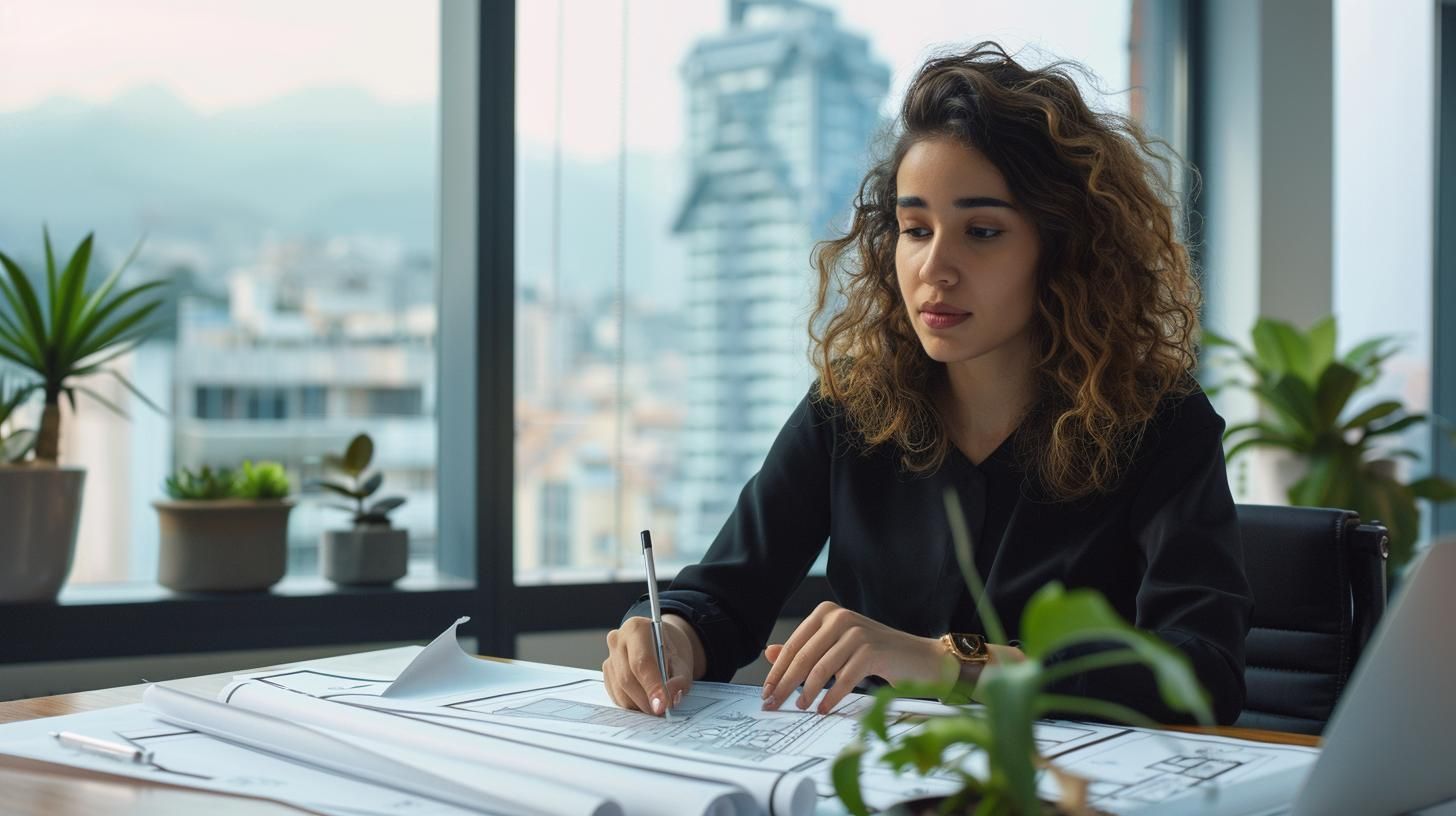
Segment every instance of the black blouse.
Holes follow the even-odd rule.
[[[662,596],[662,609],[686,617],[703,641],[708,663],[705,679],[724,681],[758,657],[785,602],[829,541],[827,577],[837,603],[897,629],[923,637],[950,631],[984,631],[956,564],[943,498],[945,487],[956,488],[967,516],[986,593],[1014,640],[1024,605],[1048,581],[1100,590],[1123,617],[1185,653],[1211,697],[1218,722],[1233,722],[1244,703],[1244,646],[1252,605],[1222,451],[1223,422],[1202,392],[1165,402],[1148,426],[1121,481],[1112,492],[1070,502],[1039,500],[1015,457],[1015,434],[978,466],[953,447],[943,466],[930,475],[905,472],[897,448],[885,444],[867,451],[836,406],[810,392],[794,411],[701,563],[683,569]],[[1188,719],[1165,707],[1147,668],[1132,666],[1099,670],[1070,679],[1056,691],[1120,702],[1165,723]],[[645,599],[627,615],[647,615]]]

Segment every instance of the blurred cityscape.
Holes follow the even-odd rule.
[[[139,231],[148,235],[129,279],[170,279],[170,331],[119,362],[121,371],[167,410],[151,412],[110,379],[91,382],[105,397],[133,407],[124,419],[85,397],[64,430],[63,459],[89,469],[74,582],[150,581],[156,572],[156,500],[171,469],[269,459],[283,462],[301,493],[290,523],[290,572],[314,572],[321,531],[348,523],[313,486],[323,453],[341,450],[356,432],[372,434],[387,493],[408,498],[394,519],[411,531],[413,570],[433,570],[437,532],[437,250],[438,104],[389,104],[353,87],[306,88],[260,104],[203,115],[164,87],[139,87],[100,105],[57,96],[0,117],[0,177],[27,196],[0,196],[0,247],[36,267],[40,260],[38,212],[64,252],[90,230],[98,232],[97,275],[118,263]],[[517,146],[515,578],[522,583],[640,579],[635,532],[652,528],[664,573],[702,556],[811,379],[805,329],[815,281],[810,250],[842,224],[881,128],[893,73],[865,36],[831,10],[800,0],[726,0],[721,26],[695,37],[677,68],[683,94],[682,143],[672,149],[590,158],[524,138]]]

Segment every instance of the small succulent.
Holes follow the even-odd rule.
[[[259,462],[256,466],[250,461],[244,461],[235,482],[235,495],[240,498],[258,500],[285,499],[290,493],[291,485],[285,470],[280,463],[269,461]]]
[[[179,468],[173,475],[166,478],[165,487],[167,495],[174,500],[194,501],[199,500],[218,500],[236,497],[235,487],[237,482],[236,474],[230,468],[221,468],[214,470],[209,466],[203,465],[197,473],[186,467]]]
[[[371,462],[374,450],[372,440],[367,434],[361,433],[352,439],[343,457],[330,454],[324,456],[324,464],[327,469],[338,472],[347,478],[347,483],[325,480],[318,482],[319,487],[352,500],[354,505],[331,504],[327,506],[350,513],[356,526],[391,526],[388,514],[406,502],[403,497],[390,497],[376,500],[366,506],[366,501],[382,487],[383,473],[376,472],[366,478],[365,472]]]
[[[34,447],[37,435],[34,429],[11,429],[7,432],[13,414],[31,395],[38,387],[34,384],[25,384],[13,388],[4,378],[0,376],[0,464],[13,464],[21,462]]]

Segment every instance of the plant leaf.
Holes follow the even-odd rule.
[[[85,323],[107,299],[112,290],[119,281],[124,272],[136,258],[143,244],[143,239],[139,239],[120,265],[108,275],[101,285],[92,292],[83,305],[80,312],[80,322]]]
[[[129,414],[123,409],[105,396],[85,385],[78,385],[73,389],[82,392],[103,405],[119,416],[125,419],[129,419]],[[72,397],[73,411],[75,410],[74,401]]]
[[[140,400],[159,414],[165,417],[166,413],[163,409],[149,398],[125,377],[119,373],[108,368],[105,373],[109,374],[117,380],[129,391]]]
[[[1437,502],[1443,502],[1456,500],[1456,482],[1437,475],[1431,475],[1411,482],[1408,487],[1416,497]]]
[[[1310,355],[1310,365],[1309,369],[1311,378],[1317,378],[1334,359],[1336,347],[1337,333],[1335,316],[1330,315],[1314,325],[1307,333],[1308,347]]]
[[[1040,661],[1026,661],[1019,663],[992,663],[983,669],[976,686],[976,697],[986,703],[987,730],[995,735],[985,734],[991,767],[999,769],[1006,780],[1008,794],[1020,813],[1033,814],[1041,812],[1037,792],[1035,764],[1036,746],[1033,730],[1037,697],[1040,691],[1039,679],[1042,669]]]
[[[1402,409],[1404,405],[1399,401],[1392,400],[1380,402],[1368,408],[1343,424],[1342,430],[1350,430],[1363,429],[1372,422]]]
[[[959,568],[966,584],[976,602],[977,611],[992,643],[1007,643],[1005,631],[997,613],[987,597],[980,576],[976,573],[971,535],[961,508],[959,498],[954,489],[946,487],[943,498],[952,535],[954,550]]]
[[[1367,438],[1399,432],[1418,423],[1425,422],[1428,418],[1423,414],[1410,414],[1379,428],[1367,430],[1363,437]]]
[[[1155,636],[1135,629],[1125,622],[1100,593],[1089,589],[1065,590],[1059,582],[1050,582],[1033,596],[1024,610],[1021,631],[1024,652],[1030,657],[1041,660],[1069,646],[1101,641],[1113,641],[1132,649],[1153,672],[1164,701],[1172,708],[1192,713],[1202,722],[1211,724],[1213,719],[1207,696],[1197,681],[1187,657]]]
[[[363,495],[347,487],[331,481],[319,481],[314,483],[319,487],[345,497],[358,500],[363,498]],[[353,508],[349,508],[349,512],[355,512]]]
[[[1245,438],[1229,448],[1226,454],[1226,460],[1231,462],[1248,448],[1257,447],[1270,447],[1288,450],[1295,453],[1307,453],[1307,447],[1283,437],[1254,436]]]
[[[1336,427],[1339,416],[1344,410],[1349,399],[1359,385],[1360,377],[1357,372],[1340,363],[1332,363],[1320,374],[1314,398],[1314,427],[1317,432]]]
[[[860,784],[860,771],[862,758],[866,751],[866,746],[862,740],[856,739],[844,747],[832,762],[831,776],[836,793],[848,811],[855,816],[868,816],[869,810],[863,799]]]
[[[383,479],[383,473],[377,471],[362,483],[359,489],[359,493],[364,497],[372,496],[381,486]]]
[[[374,503],[369,507],[368,512],[371,515],[382,516],[404,504],[406,499],[399,497],[390,497],[378,501]]]
[[[76,327],[76,314],[80,307],[93,247],[94,232],[84,238],[73,253],[60,277],[58,291],[51,291],[51,323],[54,345],[64,349]]]
[[[131,300],[166,283],[163,279],[144,283],[124,291],[115,297],[100,304],[99,308],[88,310],[78,320],[78,328],[74,336],[65,348],[65,357],[79,362],[99,352],[110,344],[109,342],[97,342],[96,337],[104,322]],[[160,306],[163,301],[155,300],[142,305]]]
[[[38,438],[38,433],[32,429],[22,429],[14,432],[0,442],[0,462],[13,463],[20,461],[30,452]]]
[[[366,469],[372,459],[373,453],[373,446],[372,439],[366,434],[359,434],[350,442],[344,457],[344,462],[347,470],[354,475],[359,475]]]
[[[7,256],[0,252],[0,263],[10,275],[10,282],[13,287],[13,293],[7,291],[7,296],[12,294],[18,303],[12,304],[23,322],[27,323],[32,338],[40,348],[44,348],[48,340],[44,317],[34,291],[25,272]],[[42,372],[42,376],[49,377],[50,372]]]

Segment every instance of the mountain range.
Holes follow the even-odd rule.
[[[193,242],[221,261],[247,258],[264,237],[318,237],[363,233],[397,237],[409,251],[435,256],[438,160],[438,110],[434,104],[390,104],[354,87],[310,88],[255,105],[204,115],[163,86],[136,87],[101,105],[55,96],[27,109],[0,114],[0,250],[32,257],[38,251],[39,227],[45,222],[63,245],[93,230],[99,243],[124,251],[144,233],[152,241]],[[680,203],[685,172],[677,155],[633,154],[628,157],[626,234],[629,289],[673,297],[681,288],[682,243],[671,239],[667,230]],[[615,161],[584,161],[562,156],[560,259],[563,280],[595,293],[615,282],[618,177]],[[518,275],[524,281],[548,278],[553,211],[551,146],[523,144],[518,145],[516,206]]]

